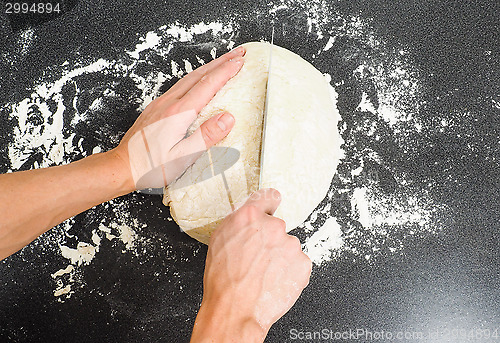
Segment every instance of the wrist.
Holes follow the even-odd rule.
[[[195,322],[191,339],[191,343],[212,342],[222,343],[229,342],[243,342],[247,343],[256,342],[262,343],[266,336],[268,330],[260,326],[256,319],[252,316],[248,315],[244,315],[235,310],[233,305],[225,306],[221,304],[213,304],[202,302],[202,303]]]
[[[110,178],[110,182],[112,183],[114,192],[113,197],[116,197],[127,194],[135,190],[135,188],[130,169],[128,162],[121,156],[115,148],[106,152],[95,155],[96,157],[101,158],[104,162],[103,164],[106,175]]]

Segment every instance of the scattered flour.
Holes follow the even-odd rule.
[[[58,271],[50,275],[55,280],[56,288],[53,293],[55,297],[66,296],[62,298],[57,299],[62,302],[66,299],[70,298],[74,291],[72,291],[72,285],[75,280],[75,267],[70,263],[66,268],[58,270]]]
[[[367,111],[373,113],[377,112],[374,106],[370,101],[368,98],[367,94],[364,92],[363,91],[361,101],[359,104],[357,108],[357,110],[362,111]]]
[[[56,272],[53,274],[51,274],[51,277],[54,278],[60,277],[60,276],[71,273],[73,270],[74,272],[74,266],[70,264],[64,269],[61,269]]]
[[[82,242],[78,242],[76,249],[73,249],[63,245],[60,247],[62,256],[70,260],[72,264],[78,265],[79,266],[83,264],[89,264],[95,256],[99,249],[99,245],[93,245],[88,243]]]
[[[17,124],[12,134],[12,139],[7,148],[10,162],[10,171],[29,168],[40,168],[69,163],[77,156],[85,156],[103,151],[103,147],[95,146],[89,151],[83,149],[84,137],[80,137],[72,130],[78,123],[92,120],[93,113],[101,109],[107,97],[112,98],[118,96],[112,87],[104,90],[101,96],[93,100],[84,113],[77,106],[81,92],[78,80],[94,74],[110,75],[120,79],[131,78],[140,92],[137,112],[141,111],[159,94],[161,85],[173,78],[178,78],[191,71],[196,67],[188,60],[176,61],[171,59],[171,70],[151,70],[145,74],[138,69],[139,65],[146,60],[149,52],[165,56],[180,42],[192,42],[198,35],[209,34],[217,41],[208,44],[217,44],[221,46],[234,46],[232,23],[213,22],[196,24],[191,27],[182,27],[177,23],[161,27],[154,31],[145,34],[134,48],[126,52],[127,57],[112,61],[101,59],[86,65],[66,61],[61,66],[62,74],[54,80],[41,80],[34,86],[30,95],[21,101],[0,105],[0,110],[7,113]],[[54,295],[60,301],[70,298],[75,291],[85,286],[82,275],[84,266],[90,265],[100,252],[102,240],[107,240],[122,246],[122,253],[141,254],[144,250],[139,249],[148,243],[146,239],[138,236],[137,230],[145,226],[136,218],[132,218],[123,203],[116,201],[110,201],[105,206],[115,207],[112,213],[120,213],[116,219],[103,218],[92,232],[91,240],[81,239],[70,234],[74,221],[70,219],[54,228],[31,244],[25,250],[57,248],[57,252],[70,263],[67,267],[54,272],[51,276],[55,283]],[[64,125],[68,104],[75,113],[69,127]],[[73,100],[65,98],[62,90],[69,86],[75,88]],[[41,161],[30,162],[35,153],[42,156]],[[217,50],[213,45],[208,51],[214,59]],[[196,56],[197,64],[205,63],[202,57]],[[25,36],[34,37],[33,32],[26,32]]]
[[[201,22],[190,27],[186,27],[182,26],[178,23],[168,26],[163,26],[159,28],[160,30],[165,29],[165,33],[180,42],[188,42],[192,43],[196,40],[196,36],[207,33],[210,33],[215,39],[219,36],[228,34],[232,35],[234,32],[234,26],[230,23],[213,22],[207,23]]]
[[[326,220],[326,221],[305,243],[303,246],[303,250],[313,263],[319,265],[330,260],[333,252],[339,249],[343,246],[342,231],[335,218],[331,217]]]
[[[71,102],[76,113],[72,121],[72,128],[80,121],[91,120],[90,112],[100,109],[103,97],[94,100],[88,109],[88,113],[80,113],[76,105],[78,101],[79,90],[78,83],[79,78],[94,74],[110,75],[120,79],[130,78],[141,92],[139,96],[140,103],[137,111],[142,111],[159,93],[160,88],[164,82],[175,77],[180,77],[194,68],[189,61],[183,61],[185,70],[181,69],[179,64],[173,60],[170,75],[160,70],[150,72],[144,76],[137,70],[144,59],[144,52],[153,51],[158,54],[167,56],[177,43],[192,41],[198,35],[210,33],[219,41],[222,46],[231,44],[232,24],[225,24],[218,22],[212,23],[200,23],[187,28],[174,24],[167,26],[163,26],[152,32],[148,32],[131,51],[127,51],[127,55],[133,58],[132,62],[124,57],[115,61],[109,61],[101,58],[90,64],[70,69],[69,64],[64,64],[62,75],[55,81],[41,81],[34,88],[30,96],[18,102],[12,103],[6,103],[0,106],[0,110],[7,112],[11,118],[18,122],[14,130],[12,140],[8,147],[8,153],[11,164],[11,171],[19,170],[34,155],[40,152],[43,157],[42,161],[34,163],[31,167],[37,168],[68,163],[76,152],[84,156],[88,153],[82,150],[82,141],[75,142],[75,133],[69,128],[63,126],[67,101],[63,96],[62,92],[63,88],[69,85],[76,87],[76,93]],[[112,89],[104,91],[104,97],[114,95]],[[210,54],[215,58],[216,48],[212,47]],[[204,61],[198,57],[198,61]]]
[[[112,200],[104,205],[112,208],[114,213],[120,213],[120,216],[111,221],[106,217],[101,217],[96,229],[92,230],[92,234],[89,243],[79,238],[75,247],[71,247],[67,241],[74,241],[75,237],[67,232],[72,228],[71,219],[58,226],[65,229],[53,234],[58,236],[57,246],[62,257],[66,258],[69,263],[65,269],[61,269],[50,275],[55,281],[56,288],[53,295],[57,297],[65,296],[58,301],[63,301],[71,297],[75,290],[84,287],[81,268],[92,263],[101,249],[101,245],[104,239],[111,242],[112,246],[121,247],[121,253],[131,253],[137,255],[143,253],[145,247],[151,244],[147,239],[138,235],[137,231],[146,226],[146,224],[140,222],[138,218],[132,217],[128,209],[128,205],[117,200]]]
[[[99,226],[98,230],[93,230],[91,239],[92,243],[89,243],[81,241],[78,242],[76,248],[71,248],[65,245],[60,244],[59,247],[61,251],[61,255],[70,261],[71,265],[78,266],[90,264],[96,255],[98,253],[102,238],[106,239],[110,241],[115,240],[121,241],[124,245],[124,250],[121,252],[125,252],[133,249],[135,240],[137,239],[137,235],[133,229],[127,224],[119,224],[113,221],[107,228],[102,222]],[[137,218],[132,218],[132,226],[139,228],[140,226]],[[113,231],[118,232],[117,236],[112,234]]]
[[[346,121],[340,125],[345,143],[343,147],[346,155],[338,169],[338,179],[334,180],[325,202],[316,209],[301,228],[312,236],[305,237],[303,247],[316,266],[329,261],[343,252],[371,261],[379,254],[398,253],[404,251],[407,239],[416,236],[437,235],[445,226],[439,219],[446,210],[445,206],[435,202],[426,190],[413,190],[411,177],[404,173],[393,171],[384,150],[396,145],[402,154],[411,153],[415,149],[416,135],[430,128],[425,127],[418,117],[418,110],[423,102],[418,72],[407,59],[407,47],[395,48],[387,45],[368,20],[359,17],[342,15],[333,10],[330,2],[322,0],[300,1],[279,0],[270,4],[269,15],[277,19],[276,30],[286,38],[295,36],[318,42],[318,48],[312,56],[304,56],[314,64],[324,59],[345,62],[346,66],[354,65],[351,82],[358,87],[360,98],[354,112],[341,113],[344,120],[359,116],[352,124]],[[379,187],[380,180],[393,176],[398,185],[394,190],[384,190]],[[345,79],[338,81],[332,80],[331,84],[339,91],[345,84]],[[378,151],[371,142],[383,141],[382,150]],[[392,176],[379,174],[383,169]]]
[[[369,228],[372,226],[372,222],[369,209],[369,205],[368,200],[366,197],[367,188],[356,188],[353,193],[351,200],[351,204],[352,212],[357,214],[358,220],[365,228]]]
[[[30,50],[36,38],[35,29],[30,27],[26,29],[19,32],[18,35],[19,38],[17,44],[20,48],[20,52],[19,50],[21,56],[25,56]]]
[[[161,39],[156,32],[148,32],[145,37],[140,39],[142,42],[136,45],[135,50],[133,51],[128,51],[127,53],[132,57],[135,59],[139,59],[140,55],[139,56],[140,52],[153,48],[158,45],[161,41]]]
[[[170,55],[180,44],[200,48],[213,59],[219,51],[233,48],[240,31],[236,21],[222,22],[200,23],[187,27],[177,23],[163,26],[140,37],[137,44],[115,61],[100,59],[84,66],[70,61],[61,65],[63,73],[54,80],[40,80],[26,99],[1,105],[0,110],[5,111],[17,122],[8,151],[10,171],[69,163],[76,157],[104,151],[105,147],[95,146],[88,150],[83,149],[86,137],[79,137],[73,129],[78,123],[92,120],[92,113],[102,108],[106,99],[116,97],[115,91],[111,85],[82,112],[77,105],[81,92],[78,79],[95,74],[109,75],[116,78],[132,80],[138,92],[138,111],[142,111],[159,93],[163,84],[184,75],[205,62],[209,57],[194,56],[195,60],[171,60]],[[370,259],[372,255],[382,250],[381,245],[396,235],[423,232],[434,235],[439,229],[433,221],[434,208],[439,209],[439,204],[433,204],[426,194],[386,194],[378,192],[373,183],[364,182],[360,184],[353,181],[369,176],[370,169],[365,166],[364,159],[384,163],[376,151],[360,148],[361,153],[355,156],[349,155],[345,159],[358,159],[359,163],[353,166],[346,175],[340,176],[341,184],[334,184],[327,195],[328,201],[313,212],[303,228],[309,235],[304,242],[304,250],[316,265],[330,261],[344,251]],[[420,87],[417,74],[405,61],[405,50],[401,49],[390,55],[361,60],[352,77],[361,82],[369,81],[375,86],[377,102],[364,88],[356,111],[371,113],[381,121],[368,122],[353,133],[367,135],[376,140],[380,138],[378,130],[382,123],[388,124],[397,142],[404,142],[408,132],[417,132],[425,129],[414,115],[418,109]],[[69,233],[74,222],[70,219],[33,243],[32,247],[40,248],[55,243],[61,256],[67,259],[70,264],[50,275],[57,285],[53,295],[59,299],[70,297],[76,290],[85,286],[81,277],[83,269],[99,256],[104,239],[120,246],[123,253],[140,254],[140,247],[146,244],[138,230],[143,225],[138,218],[133,218],[121,202],[112,201],[105,205],[113,207],[113,213],[121,213],[116,218],[104,219],[93,227],[91,239],[81,239]],[[384,51],[383,42],[374,32],[368,22],[356,16],[348,17],[333,12],[327,0],[299,1],[279,0],[269,4],[268,13],[273,18],[286,13],[289,21],[279,28],[284,34],[292,29],[320,42],[317,53],[308,57],[312,62],[334,52],[339,37],[354,39],[375,50]],[[151,53],[169,61],[170,68],[156,68],[143,72],[140,67]],[[402,239],[389,242],[389,252],[398,252],[404,247],[404,235]],[[73,99],[64,99],[62,89],[71,85],[75,90]],[[75,110],[70,127],[63,126],[67,109]],[[335,210],[338,205],[347,206],[349,218],[341,218]],[[30,157],[41,153],[41,161],[30,162]],[[27,31],[24,38],[31,41],[37,36]],[[354,137],[344,136],[347,144]],[[333,87],[343,86],[332,81]],[[405,231],[408,226],[413,227],[409,232]],[[348,127],[343,123],[343,131]]]

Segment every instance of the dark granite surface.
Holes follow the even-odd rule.
[[[216,21],[235,23],[237,34],[230,38],[237,43],[269,38],[272,17],[278,30],[274,42],[300,54],[322,71],[329,73],[336,88],[346,155],[331,186],[340,195],[326,205],[344,232],[347,248],[330,261],[314,268],[310,285],[287,315],[274,325],[269,334],[267,342],[301,341],[292,333],[327,330],[334,332],[369,330],[375,335],[347,336],[336,341],[391,341],[380,332],[422,332],[424,339],[400,341],[444,342],[500,342],[500,189],[500,18],[498,1],[344,1],[325,3],[316,10],[324,13],[323,39],[315,26],[309,31],[307,21],[318,1],[292,3],[270,16],[270,3],[247,1],[235,2],[211,1],[187,2],[157,1],[140,2],[123,0],[119,2],[65,1],[65,13],[48,19],[0,16],[0,104],[14,103],[28,97],[37,81],[60,73],[58,67],[66,61],[117,60],[137,45],[139,36],[177,21],[182,25]],[[120,253],[123,247],[104,240],[94,260],[79,273],[83,287],[62,303],[53,296],[54,284],[49,275],[68,263],[55,249],[33,246],[0,262],[0,342],[187,342],[201,298],[205,247],[177,230],[158,196],[133,193],[118,200],[123,208],[146,224],[139,233],[150,242],[145,254]],[[372,243],[381,237],[361,227],[351,209],[349,198],[342,198],[340,190],[351,192],[362,185],[390,198],[423,197],[433,215],[419,235],[408,235],[408,230],[419,230],[418,223],[405,224],[384,236],[384,242]],[[79,80],[79,88],[89,92],[80,98],[84,108],[93,100],[92,90],[112,84],[119,97],[106,105],[108,111],[76,128],[77,136],[85,138],[83,150],[89,154],[96,143],[106,149],[113,146],[137,115],[137,87],[112,75],[97,75]],[[401,109],[419,119],[396,127],[358,106],[365,93],[376,107],[382,92],[395,92],[390,84],[383,90],[375,77],[387,77],[386,84],[392,82],[385,72],[360,75],[355,70],[362,63],[392,70],[401,60],[414,71],[409,80],[418,80],[418,95],[400,96]],[[72,221],[70,232],[88,241],[100,218],[114,215],[112,207],[99,206]],[[7,150],[16,122],[9,118],[7,107],[1,107],[0,171],[12,170]],[[368,24],[378,43],[372,45],[367,37],[345,31],[341,24],[355,17]],[[168,58],[209,56],[209,49],[201,45],[178,44]],[[169,68],[170,62],[153,53],[144,57],[149,63],[145,68]],[[24,53],[20,34],[31,27],[37,38]],[[362,161],[370,173],[355,179],[351,173]],[[327,31],[337,37],[328,51],[316,55],[328,42]],[[375,123],[378,140],[366,133],[365,123]],[[369,159],[364,154],[366,148],[376,152],[380,159]],[[388,249],[392,243],[402,245],[395,254]],[[305,241],[308,235],[296,229],[295,234]],[[30,169],[37,155],[20,169]],[[63,95],[71,99],[71,89],[62,89]],[[169,80],[161,88],[166,90],[175,80]],[[380,250],[366,258],[376,245]],[[320,215],[315,224],[326,220]],[[83,157],[74,153],[71,160]]]

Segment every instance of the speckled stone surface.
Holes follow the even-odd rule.
[[[351,191],[366,184],[391,198],[425,197],[428,208],[437,207],[423,234],[410,235],[406,232],[419,229],[418,223],[406,224],[384,236],[384,242],[372,243],[379,238],[361,225],[352,212],[349,198],[337,197],[328,206],[329,216],[335,216],[345,235],[345,244],[350,247],[322,265],[314,267],[311,282],[294,307],[270,331],[266,342],[301,342],[298,335],[325,329],[334,332],[423,332],[422,342],[500,342],[500,52],[500,10],[496,1],[342,1],[322,6],[337,14],[323,24],[341,32],[339,20],[357,17],[372,28],[378,44],[351,32],[339,34],[328,51],[319,54],[328,40],[307,27],[314,2],[292,2],[288,9],[275,11],[276,42],[310,60],[319,70],[330,73],[337,92],[345,154],[331,189]],[[94,260],[79,273],[81,289],[61,303],[53,295],[54,285],[50,275],[68,262],[54,250],[33,246],[0,262],[0,342],[187,342],[202,295],[202,278],[206,247],[180,232],[157,196],[134,193],[117,200],[126,211],[145,224],[138,234],[149,242],[145,253],[122,253],[122,246],[104,240]],[[0,13],[0,104],[19,101],[29,96],[37,80],[57,74],[64,61],[87,63],[102,58],[109,60],[123,58],[124,50],[133,50],[140,36],[165,24],[189,25],[220,20],[238,25],[232,39],[236,44],[269,38],[272,6],[263,2],[243,1],[235,3],[215,1],[183,2],[163,1],[121,2],[83,1],[65,2],[67,12],[47,20],[14,18]],[[73,129],[85,141],[83,150],[90,154],[95,144],[109,150],[137,116],[137,88],[113,75],[96,75],[79,80],[82,109],[93,101],[92,90],[114,86],[120,97],[106,104],[105,111]],[[377,88],[377,69],[368,72],[374,77],[359,76],[355,69],[363,63],[389,70],[404,56],[404,64],[412,68],[411,80],[419,81],[418,98],[402,97],[401,108],[416,119],[398,127],[357,106],[367,96],[375,108],[383,101],[376,94],[396,92],[401,87],[387,76],[385,91]],[[100,206],[75,217],[68,232],[88,241],[100,218],[114,216],[113,207]],[[5,107],[0,107],[0,172],[6,172],[12,167],[7,152],[15,125]],[[210,48],[185,43],[167,56],[174,59],[197,55],[209,60]],[[170,68],[170,61],[151,53],[144,68]],[[36,36],[27,51],[23,50],[20,33],[31,26]],[[335,339],[331,336],[308,341],[374,341],[364,335]],[[351,172],[361,164],[374,173],[353,179]],[[375,125],[376,135],[367,135],[366,123]],[[21,169],[30,169],[38,157],[34,155]],[[377,153],[376,160],[363,155],[367,148]],[[295,233],[304,242],[309,236],[298,229]],[[389,248],[394,243],[403,245],[393,254]],[[64,88],[61,93],[71,99],[71,88]],[[486,328],[497,337],[486,340],[486,333]],[[161,86],[163,91],[173,83],[173,79]],[[462,336],[461,328],[473,336]],[[440,227],[431,234],[432,224]]]

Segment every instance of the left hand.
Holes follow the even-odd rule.
[[[243,64],[244,48],[240,47],[193,71],[180,80],[164,94],[150,103],[125,135],[117,148],[111,150],[123,163],[124,168],[128,169],[128,179],[127,183],[129,192],[138,189],[163,187],[174,180],[206,150],[224,138],[230,131],[234,125],[234,117],[228,113],[220,113],[207,120],[190,137],[185,137],[187,130],[202,109],[226,83],[230,79],[237,74]]]

